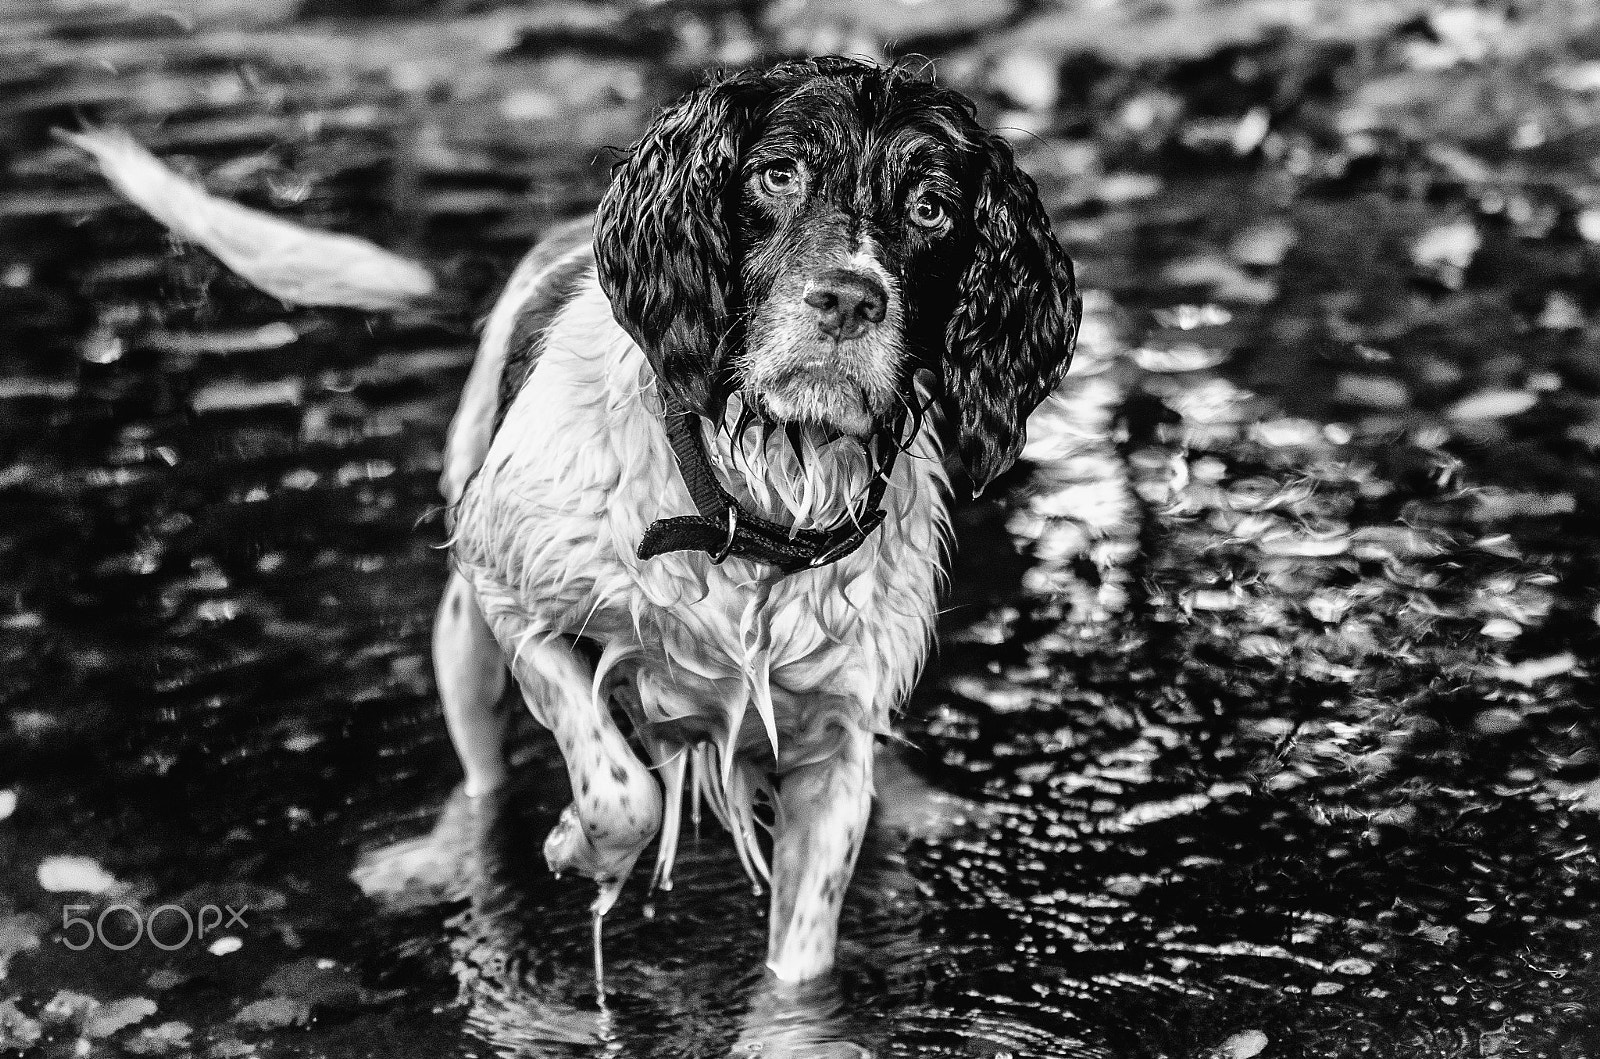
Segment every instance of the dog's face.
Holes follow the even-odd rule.
[[[817,424],[863,438],[898,421],[913,393],[912,376],[923,367],[935,372],[969,473],[980,488],[1008,466],[1022,446],[1026,415],[1058,383],[1070,359],[1078,314],[1071,262],[1055,241],[1031,180],[1017,168],[1008,145],[976,124],[970,100],[904,70],[823,58],[735,76],[698,90],[660,117],[617,173],[596,219],[597,266],[619,321],[648,354],[663,388],[685,407],[714,416],[734,391],[770,420]]]
[[[769,111],[745,154],[733,229],[747,320],[743,349],[734,362],[734,383],[778,420],[813,422],[865,437],[898,411],[914,366],[936,359],[925,325],[947,321],[968,228],[956,219],[964,210],[961,131],[912,104],[875,111],[855,85],[843,78],[817,78],[784,96]]]

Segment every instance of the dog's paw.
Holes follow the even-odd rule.
[[[551,871],[558,877],[566,872],[574,872],[603,883],[623,880],[629,873],[640,852],[636,846],[607,843],[608,832],[585,827],[574,805],[569,805],[562,813],[556,825],[549,834],[544,845],[545,857]]]

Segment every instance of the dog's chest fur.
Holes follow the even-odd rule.
[[[586,638],[601,649],[592,695],[615,695],[647,737],[672,742],[704,738],[749,749],[767,744],[762,722],[770,720],[779,735],[781,767],[818,754],[832,719],[879,732],[910,691],[926,655],[946,552],[945,484],[936,438],[925,428],[898,462],[884,500],[889,517],[858,551],[827,567],[776,579],[768,568],[732,559],[718,567],[701,552],[677,552],[640,562],[634,552],[652,520],[695,511],[665,436],[648,360],[620,328],[591,272],[549,324],[537,365],[512,401],[456,511],[454,545],[506,647],[515,651],[517,638]],[[853,441],[823,445],[798,462],[785,442],[750,443],[739,462],[725,434],[711,441],[713,458],[756,473],[725,476],[752,509],[788,523],[797,509],[813,525],[831,524],[865,476],[865,463]],[[486,333],[485,347],[507,340],[503,314],[516,311],[515,283]]]

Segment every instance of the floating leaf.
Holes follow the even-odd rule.
[[[1545,658],[1528,660],[1517,664],[1502,666],[1495,670],[1495,676],[1502,680],[1525,685],[1530,685],[1571,672],[1577,665],[1577,658],[1569,651]]]
[[[44,858],[37,871],[37,880],[42,889],[54,893],[72,892],[76,893],[103,894],[111,892],[122,886],[114,876],[104,870],[95,859],[83,856],[58,855]]]
[[[1234,1034],[1210,1052],[1208,1059],[1254,1059],[1266,1049],[1269,1039],[1266,1034],[1258,1030],[1250,1030]]]
[[[1402,381],[1386,375],[1352,374],[1340,374],[1335,380],[1334,395],[1337,400],[1362,407],[1385,410],[1394,410],[1412,407],[1413,397],[1409,389]]]
[[[145,997],[132,997],[115,1001],[102,1007],[88,1018],[83,1025],[83,1036],[93,1039],[108,1037],[153,1015],[157,1010],[157,1004]]]
[[[235,1022],[265,1030],[277,1029],[295,1025],[304,1025],[310,1021],[311,1015],[310,1007],[305,1001],[281,997],[272,997],[254,1002],[241,1009],[234,1017]]]
[[[1161,347],[1141,347],[1132,351],[1131,357],[1139,367],[1145,370],[1158,373],[1181,373],[1214,368],[1228,359],[1227,351],[1209,347],[1193,342],[1179,342]]]
[[[10,962],[18,954],[36,949],[40,946],[42,933],[46,928],[46,922],[33,912],[0,917],[0,981],[7,977]]]
[[[1287,224],[1281,221],[1270,221],[1249,226],[1234,237],[1230,245],[1230,250],[1235,259],[1246,265],[1258,267],[1273,267],[1281,262],[1295,242],[1295,231]]]
[[[1538,395],[1524,390],[1490,390],[1480,392],[1463,399],[1450,407],[1447,413],[1450,418],[1459,421],[1466,421],[1503,418],[1520,414],[1532,408],[1538,402]]]
[[[188,1024],[178,1021],[171,1021],[154,1027],[144,1029],[132,1038],[122,1043],[123,1049],[137,1055],[149,1055],[158,1056],[170,1054],[186,1047],[193,1030]]]
[[[40,1023],[36,1020],[28,1017],[16,1008],[13,1000],[0,1001],[0,1052],[25,1052],[38,1042],[42,1035]]]

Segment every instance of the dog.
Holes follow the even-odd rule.
[[[729,830],[747,872],[771,886],[768,967],[780,982],[815,980],[834,965],[841,906],[872,806],[874,746],[912,691],[929,650],[950,547],[945,435],[977,493],[1015,461],[1030,411],[1058,386],[1071,360],[1080,312],[1071,260],[1058,244],[1034,184],[965,96],[907,68],[825,57],[714,77],[659,115],[616,170],[593,219],[550,232],[518,267],[489,318],[447,442],[443,480],[454,565],[436,619],[432,650],[443,709],[470,798],[492,797],[507,781],[500,699],[508,673],[565,758],[573,799],[543,845],[549,868],[595,880],[597,929],[644,849],[659,836],[654,884],[669,888],[685,797],[704,802]]]

